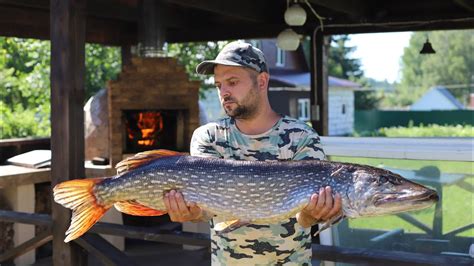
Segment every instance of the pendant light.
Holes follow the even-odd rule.
[[[433,48],[431,44],[428,39],[427,37],[426,41],[423,46],[419,53],[422,54],[435,54],[436,52]]]
[[[284,14],[284,19],[286,23],[290,26],[303,26],[306,21],[306,17],[307,19],[306,11],[298,4],[296,3],[287,8],[287,9]]]

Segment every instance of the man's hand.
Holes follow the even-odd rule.
[[[164,202],[169,214],[171,221],[176,222],[180,222],[197,221],[201,219],[203,215],[202,209],[193,202],[186,204],[183,195],[179,192],[172,190],[164,195]]]
[[[337,193],[334,200],[331,193],[332,191],[330,187],[320,188],[319,195],[314,193],[311,197],[310,201],[306,207],[296,215],[297,220],[299,224],[303,227],[309,227],[313,225],[318,222],[326,221],[339,214],[340,214],[342,205],[341,200],[341,196]]]

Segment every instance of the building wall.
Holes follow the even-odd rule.
[[[329,136],[336,136],[352,134],[354,130],[354,94],[352,90],[345,89],[331,88],[329,92]],[[296,118],[298,117],[298,99],[303,98],[309,98],[309,91],[271,91],[269,94],[270,103],[273,109],[278,113],[286,115]],[[218,96],[215,90],[210,90],[205,93],[206,97],[200,99],[201,106],[207,115],[208,121],[214,121],[225,115],[220,105]],[[342,113],[343,104],[345,107],[345,114]]]
[[[302,71],[309,71],[302,50],[294,51],[284,51],[285,63],[283,66],[279,66],[276,64],[277,60],[277,51],[278,47],[277,47],[275,39],[264,39],[260,41],[260,48],[265,55],[268,67],[270,68],[270,75],[272,71],[279,70]],[[297,49],[302,49],[301,46]]]
[[[329,123],[328,128],[330,136],[339,136],[352,134],[354,130],[354,93],[352,90],[336,88],[331,88],[329,91],[329,110],[328,115]],[[344,107],[344,113],[342,112]]]
[[[329,136],[338,136],[349,135],[353,133],[354,129],[354,93],[351,89],[331,88],[329,91]],[[309,91],[270,91],[269,95],[270,103],[276,112],[298,118],[298,99],[309,98],[310,96]],[[343,114],[343,106],[345,111]]]
[[[271,91],[269,94],[269,100],[272,107],[275,112],[282,114],[287,115],[294,118],[298,118],[298,99],[303,98],[309,98],[309,92],[305,91]]]

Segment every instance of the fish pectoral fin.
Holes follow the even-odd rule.
[[[125,159],[121,161],[116,165],[117,173],[120,174],[124,173],[139,167],[153,160],[166,157],[181,155],[185,155],[185,153],[178,152],[169,150],[160,149],[158,150],[154,150],[142,152],[138,153],[131,157]]]
[[[132,200],[130,201],[126,201],[116,202],[114,205],[117,210],[123,213],[136,216],[160,216],[165,214],[168,212],[165,210],[158,210],[148,207],[137,202]]]
[[[346,216],[342,214],[341,215],[335,216],[329,220],[322,224],[320,224],[317,232],[315,232],[313,236],[315,236],[319,234],[319,233],[332,226],[342,221]]]
[[[231,221],[226,221],[215,224],[213,229],[214,229],[217,234],[227,233],[237,229],[243,226],[250,224],[251,223],[247,221],[235,220],[229,220]]]

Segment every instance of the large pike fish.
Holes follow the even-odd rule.
[[[439,199],[435,191],[410,181],[392,172],[369,166],[316,160],[277,162],[241,161],[196,157],[165,150],[157,150],[138,154],[117,164],[118,175],[112,177],[70,180],[56,185],[54,189],[54,197],[55,201],[73,210],[71,224],[66,233],[65,243],[75,239],[83,234],[99,220],[109,208],[113,206],[123,213],[142,216],[159,216],[167,213],[163,200],[164,193],[171,190],[179,190],[188,202],[195,202],[204,210],[219,217],[223,223],[215,225],[218,231],[226,232],[245,222],[263,224],[275,222],[292,217],[306,206],[312,194],[318,192],[320,187],[331,186],[333,193],[341,193],[343,215],[325,223],[322,228],[327,228],[342,218],[354,218],[364,216],[375,216],[425,208],[430,206]]]

